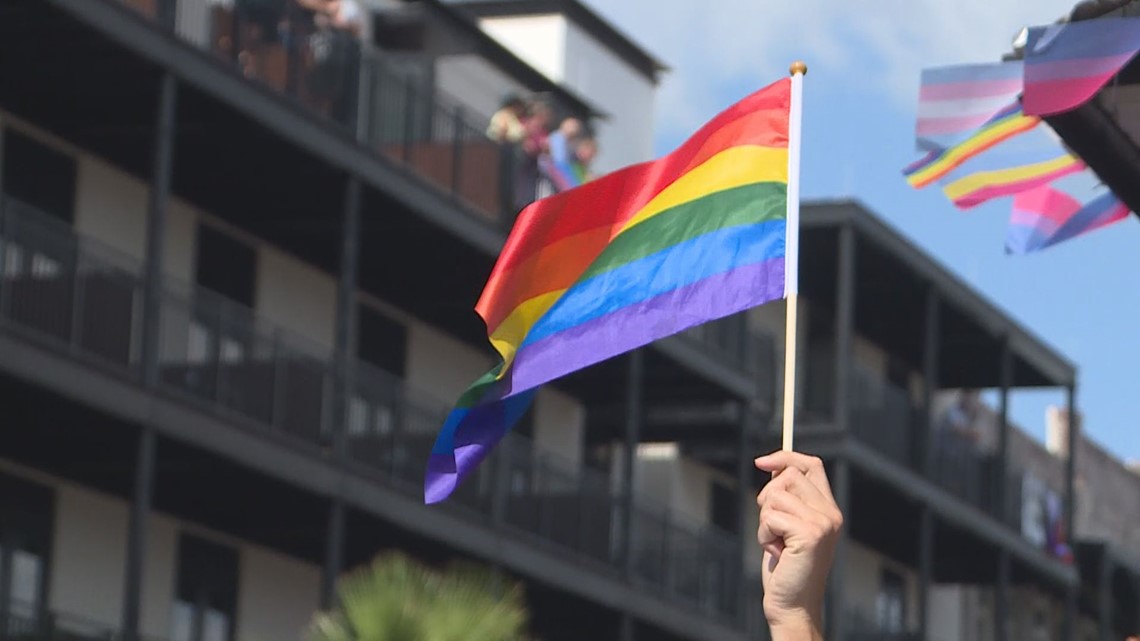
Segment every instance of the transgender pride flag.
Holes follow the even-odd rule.
[[[1044,116],[1061,113],[1077,108],[1090,100],[1140,52],[1140,18],[1105,18],[1029,29],[1025,52],[1023,107],[1026,114]]]

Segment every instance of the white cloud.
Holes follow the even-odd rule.
[[[725,95],[729,88],[746,84],[757,86],[784,74],[790,61],[799,58],[809,62],[812,77],[820,82],[840,83],[844,89],[886,94],[895,105],[910,109],[915,100],[919,70],[928,66],[997,60],[1011,48],[1012,39],[1023,25],[1051,23],[1066,13],[1077,0],[1042,0],[1032,3],[1016,0],[802,0],[706,0],[702,2],[645,0],[586,0],[595,8],[673,67],[659,94],[658,123],[665,138],[690,131],[735,96]]]

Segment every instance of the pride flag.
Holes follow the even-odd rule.
[[[922,71],[916,128],[916,145],[919,151],[939,151],[956,146],[974,136],[976,132],[1017,100],[1023,88],[1023,66],[1021,60],[994,64],[966,65],[927,69]]]
[[[1023,254],[1043,249],[1122,220],[1129,216],[1129,209],[1113,193],[1103,186],[1090,169],[1022,193],[1015,197],[1005,246],[1009,253]]]
[[[949,200],[962,209],[968,209],[993,199],[1014,195],[1084,169],[1084,162],[1066,150],[1060,141],[1042,121],[1035,117],[1025,116],[1015,103],[1001,112],[974,135],[959,145],[939,152],[933,152],[904,170],[908,183],[919,189],[937,181]]]
[[[1087,102],[1131,61],[1140,49],[1140,18],[1104,18],[1029,29],[1025,52],[1023,105],[1027,114],[1046,116],[1072,110]]]
[[[503,361],[464,392],[445,422],[429,457],[425,479],[425,502],[444,501],[525,412],[538,386],[580,369],[708,321],[727,316],[782,297],[795,288],[795,246],[798,205],[789,177],[799,175],[794,145],[789,148],[790,133],[798,129],[798,111],[793,110],[794,80],[785,79],[754,93],[715,117],[675,151],[657,161],[631,166],[530,205],[519,216],[476,307]]]

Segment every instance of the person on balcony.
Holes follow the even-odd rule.
[[[581,121],[573,117],[568,117],[563,120],[556,131],[549,135],[547,146],[548,152],[539,156],[539,165],[543,174],[550,182],[555,192],[565,191],[579,185],[573,166],[573,151],[577,144],[582,131]]]
[[[526,116],[526,103],[517,95],[512,93],[505,96],[499,108],[491,118],[487,130],[486,134],[491,140],[503,144],[517,145],[521,143],[527,133],[522,119]]]
[[[836,544],[843,524],[843,517],[834,498],[823,464],[819,459],[792,452],[780,451],[757,459],[754,466],[774,476],[758,495],[759,519],[757,539],[764,552],[762,579],[764,591],[763,610],[769,625],[771,641],[823,641],[823,602]]]
[[[593,179],[594,177],[591,167],[593,161],[597,153],[597,142],[592,136],[585,136],[579,139],[574,149],[574,158],[572,162],[572,171],[579,184],[583,184]]]
[[[316,108],[339,122],[346,124],[350,114],[351,102],[355,97],[350,84],[354,79],[360,54],[359,38],[363,31],[363,13],[356,0],[331,0],[321,5],[313,16],[314,29],[308,40],[312,61],[312,67],[308,79],[308,89],[312,94]]]
[[[516,211],[520,211],[536,199],[539,192],[539,157],[549,152],[549,129],[552,113],[550,106],[541,101],[533,101],[529,107],[527,117],[523,120],[524,136],[521,143],[521,157],[516,168]]]

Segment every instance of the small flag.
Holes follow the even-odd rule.
[[[1008,253],[1023,254],[1038,251],[1122,220],[1130,215],[1129,208],[1104,186],[1090,169],[1019,194],[1014,199],[1006,243]]]
[[[476,307],[488,326],[489,338],[503,361],[469,388],[445,422],[430,455],[425,480],[425,502],[443,501],[481,462],[527,408],[538,385],[705,322],[778,299],[794,288],[794,224],[798,204],[788,180],[796,143],[792,142],[793,79],[785,79],[757,92],[721,113],[672,153],[656,161],[628,167],[528,206],[519,216]]]
[[[973,158],[992,150],[995,156],[1008,158],[1009,154],[1026,146],[1023,140],[1017,137],[1039,126],[1041,119],[1023,114],[1018,103],[1014,102],[1005,106],[956,145],[947,148],[931,151],[927,156],[904,169],[903,173],[912,187],[922,188],[945,178],[952,172]]]
[[[927,69],[922,72],[916,129],[916,145],[919,151],[939,151],[956,146],[974,135],[978,129],[989,123],[1012,103],[1016,102],[1023,88],[1023,66],[1021,60],[994,64],[968,65]]]
[[[1075,109],[1092,99],[1140,50],[1140,18],[1102,18],[1029,29],[1025,53],[1023,104],[1026,114],[1047,116]]]

